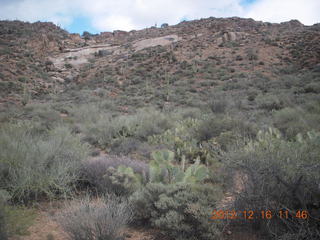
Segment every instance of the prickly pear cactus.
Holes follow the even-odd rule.
[[[200,164],[200,159],[197,159],[195,163],[188,167],[186,171],[184,173],[183,182],[188,183],[195,183],[200,182],[206,179],[207,178],[209,173],[208,168],[203,165]]]
[[[149,165],[150,169],[150,178],[151,182],[160,182],[168,184],[181,182],[190,183],[196,183],[202,181],[208,177],[208,168],[200,163],[200,158],[196,159],[195,163],[186,168],[186,164],[185,157],[183,157],[180,165],[174,165],[174,153],[170,151],[166,150],[157,151],[152,154],[153,158]]]

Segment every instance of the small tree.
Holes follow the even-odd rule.
[[[82,35],[82,36],[86,41],[91,39],[92,34],[90,32],[86,31],[84,31]]]
[[[161,28],[166,28],[170,25],[167,23],[163,23],[161,26]]]

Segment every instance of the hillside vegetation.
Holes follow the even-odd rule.
[[[248,239],[320,239],[320,233],[320,63],[320,25],[305,26],[295,20],[279,24],[274,24],[239,18],[207,18],[159,28],[154,27],[132,32],[115,31],[94,35],[86,32],[82,35],[70,34],[51,23],[26,23],[18,21],[0,21],[0,239],[9,239],[14,236],[27,234],[36,217],[39,205],[58,201],[61,205],[50,219],[59,223],[69,238],[74,240],[131,239],[127,229],[154,229],[151,239],[236,239],[238,231],[249,233]],[[61,239],[48,231],[47,239]]]

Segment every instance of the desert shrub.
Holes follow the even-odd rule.
[[[5,221],[4,211],[4,207],[2,205],[4,204],[0,203],[0,238],[4,240],[7,240],[8,239],[7,235],[5,222],[6,220]]]
[[[270,91],[271,79],[268,77],[260,73],[256,73],[254,78],[248,81],[251,81],[251,83],[250,85],[259,90],[265,93],[269,91]],[[275,83],[278,84],[279,84],[279,82]]]
[[[320,84],[318,83],[314,83],[316,82],[308,84],[304,87],[305,92],[308,93],[314,93],[319,94],[320,92]]]
[[[81,131],[85,134],[87,139],[91,139],[91,142],[99,145],[102,147],[110,146],[119,142],[127,138],[135,138],[139,140],[143,141],[147,140],[148,136],[161,133],[172,126],[171,116],[160,112],[156,110],[152,109],[139,109],[136,114],[128,115],[112,116],[108,114],[103,113],[92,116],[92,120],[86,118],[80,125]]]
[[[112,52],[107,50],[99,50],[96,54],[95,52],[95,56],[104,57],[109,55],[113,53]]]
[[[224,113],[226,110],[228,106],[228,101],[224,98],[214,98],[216,99],[212,99],[209,104],[210,110],[214,113]]]
[[[166,28],[170,25],[167,23],[163,23],[162,25],[161,23],[161,28]]]
[[[87,156],[88,148],[86,144],[81,143],[79,137],[72,135],[67,127],[58,127],[51,130],[44,134],[39,135],[31,122],[21,122],[16,124],[6,124],[0,127],[0,187],[7,190],[15,200],[20,200],[27,201],[32,199],[36,199],[41,196],[53,197],[59,194],[67,194],[72,190],[72,186],[78,178],[78,170],[81,163]]]
[[[55,217],[56,219],[65,231],[73,240],[98,240],[102,239],[113,240],[123,239],[123,229],[132,220],[132,210],[130,205],[126,200],[112,196],[111,196],[90,200],[89,197],[82,199],[73,201],[67,204],[64,209]]]
[[[143,183],[147,182],[149,178],[149,169],[147,164],[141,161],[135,160],[127,157],[111,156],[99,158],[95,160],[84,162],[81,171],[82,179],[86,182],[92,187],[96,188],[98,192],[103,193],[114,193],[118,195],[126,195],[131,193],[139,187]],[[132,172],[128,172],[118,171],[120,166],[132,169]]]
[[[120,155],[127,155],[137,150],[142,143],[139,139],[131,138],[130,137],[123,140],[120,139],[112,144],[112,150],[115,154]]]
[[[234,132],[230,131],[226,131],[224,132],[223,132],[215,139],[217,143],[219,143],[220,148],[224,151],[227,151],[229,147],[230,147],[234,146],[241,137],[240,135]]]
[[[58,112],[54,110],[50,104],[42,103],[43,104],[37,103],[30,103],[25,106],[23,110],[26,118],[29,118],[35,121],[37,121],[41,123],[44,127],[48,128],[53,127],[54,123],[58,123],[61,119]]]
[[[317,113],[311,113],[300,108],[296,107],[297,108],[285,108],[278,111],[274,112],[273,117],[274,126],[282,132],[286,138],[291,139],[295,138],[298,133],[304,134],[308,131],[315,129],[319,129],[319,125],[320,117]]]
[[[181,119],[193,118],[194,119],[198,118],[203,114],[201,110],[198,108],[182,108],[184,109],[179,109],[174,113],[179,116],[176,117],[176,119],[182,118]]]
[[[250,48],[246,49],[246,51],[248,60],[252,61],[257,60],[258,60],[258,51],[257,49]]]
[[[65,63],[64,66],[66,69],[69,69],[73,67],[72,64],[68,63]]]
[[[164,145],[166,148],[175,152],[175,157],[177,161],[181,160],[183,155],[189,161],[191,161],[206,154],[199,148],[197,141],[194,137],[194,131],[201,121],[196,119],[188,118],[187,119],[178,121],[176,122],[176,126],[171,129],[169,129],[163,133],[158,135],[150,136],[148,140],[149,144],[158,145]]]
[[[319,101],[311,101],[307,103],[302,107],[306,110],[306,111],[312,114],[318,114],[316,115],[320,114],[320,105]]]
[[[9,237],[10,236],[17,235],[27,235],[29,234],[28,229],[34,222],[37,215],[35,210],[33,209],[29,209],[25,207],[19,206],[13,206],[7,205],[5,209],[6,221],[7,228]]]
[[[5,191],[0,189],[0,239],[7,240],[8,238],[6,218],[5,211],[6,204],[8,193]]]
[[[216,137],[220,135],[223,132],[231,129],[230,121],[229,119],[229,124],[225,121],[220,118],[210,118],[206,120],[205,120],[200,124],[198,128],[195,129],[195,137],[200,141],[207,141],[214,137]]]
[[[216,239],[219,235],[218,222],[209,222],[210,214],[216,206],[217,201],[221,195],[221,191],[218,187],[207,185],[174,184],[166,185],[159,183],[148,183],[146,187],[135,193],[130,197],[134,208],[135,223],[149,224],[162,230],[165,235],[177,239],[197,239],[201,240],[208,239]]]
[[[70,107],[69,111],[71,116],[72,117],[77,120],[78,123],[81,123],[85,125],[90,122],[92,122],[96,123],[99,119],[100,117],[104,117],[107,121],[109,115],[106,115],[102,114],[102,110],[98,104],[88,103],[86,104],[75,105],[71,107]]]
[[[138,111],[137,116],[138,114],[138,126],[136,134],[137,137],[142,140],[147,140],[148,136],[159,134],[173,126],[170,120],[172,120],[170,116],[162,113],[161,112],[150,109],[151,110],[144,110]]]
[[[230,151],[226,157],[230,162],[232,167],[240,171],[245,178],[247,178],[245,188],[237,197],[235,204],[235,208],[242,211],[246,209],[255,211],[264,210],[269,210],[273,212],[274,216],[271,220],[253,220],[256,226],[260,226],[260,231],[268,233],[271,237],[279,239],[286,239],[284,236],[295,235],[295,239],[318,239],[320,236],[319,227],[319,223],[316,219],[320,217],[317,211],[320,207],[319,174],[320,133],[309,132],[306,138],[299,134],[296,141],[288,141],[282,138],[280,132],[275,129],[269,129],[269,131],[263,132],[259,132],[257,139],[238,147],[236,151]],[[308,220],[302,220],[295,217],[298,210],[308,212],[309,216]],[[279,210],[288,211],[290,216],[287,218],[280,218],[278,214]]]
[[[36,216],[36,212],[32,209],[27,209],[26,207],[18,206],[13,206],[9,205],[8,201],[11,197],[7,191],[0,189],[0,239],[5,240],[9,237],[15,235],[24,235],[28,234],[28,229],[32,224]]]
[[[256,91],[251,90],[251,92],[250,90],[247,94],[247,97],[248,101],[254,101],[258,94],[258,92]]]
[[[125,139],[116,141],[111,147],[112,154],[119,155],[132,155],[134,158],[148,160],[150,159],[150,154],[154,151],[158,149],[165,148],[165,146],[160,144],[161,145],[152,145],[147,142],[144,142],[138,139],[134,138],[127,138]]]
[[[282,109],[284,106],[284,104],[282,100],[278,97],[275,95],[267,94],[269,95],[258,95],[255,100],[256,100],[257,103],[259,108],[269,111]]]
[[[219,137],[222,133],[227,131],[231,131],[235,133],[238,133],[243,136],[246,136],[250,137],[255,135],[255,131],[253,127],[248,123],[240,119],[235,119],[227,117],[208,117],[210,118],[204,120],[196,129],[195,127],[194,134],[197,140],[200,141],[207,141],[215,137]]]
[[[0,124],[2,124],[8,122],[13,119],[16,118],[19,113],[19,109],[20,110],[18,106],[11,105],[11,104],[6,106],[3,104],[4,106],[0,107]]]
[[[188,162],[192,163],[195,159],[200,158],[201,162],[208,164],[211,163],[216,163],[219,152],[222,149],[217,145],[222,144],[225,150],[228,145],[234,143],[237,137],[242,136],[252,137],[255,136],[255,128],[248,123],[240,119],[236,120],[229,118],[220,117],[214,118],[210,115],[203,115],[204,120],[188,118],[184,120],[176,121],[176,126],[159,135],[150,136],[147,143],[154,145],[163,145],[168,149],[174,151],[175,155],[175,160],[180,162],[184,156]],[[230,132],[225,134],[219,137],[223,132]]]

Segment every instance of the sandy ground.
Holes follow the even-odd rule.
[[[50,217],[50,214],[54,214],[58,210],[54,211],[53,209],[48,209],[49,212],[41,210],[38,211],[38,216],[35,221],[35,222],[28,230],[31,235],[25,236],[18,236],[10,238],[10,240],[71,240],[68,236],[63,230],[61,226]],[[137,229],[131,228],[127,228],[124,235],[126,240],[153,240],[156,234],[156,230]]]

